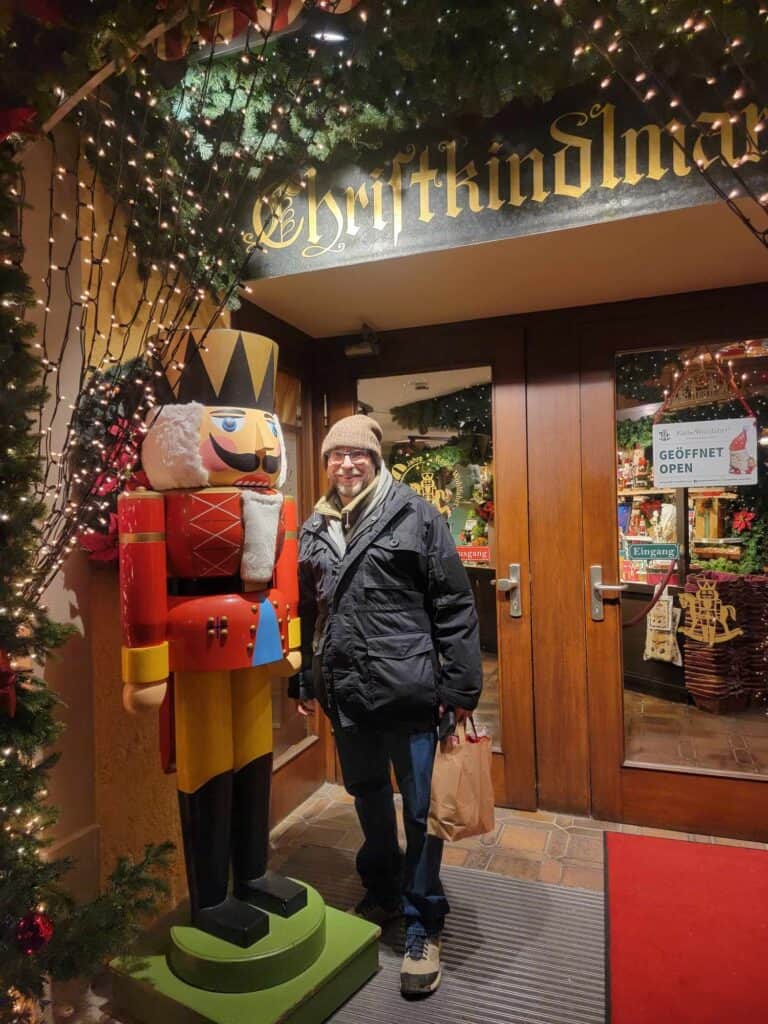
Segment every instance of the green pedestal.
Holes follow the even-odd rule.
[[[184,923],[189,913],[185,906],[149,931],[132,955],[111,961],[114,1010],[144,1024],[241,1024],[251,1021],[255,1024],[318,1024],[328,1017],[378,970],[378,938],[381,930],[365,921],[325,906],[317,891],[308,886],[308,906],[287,920],[270,914],[270,934],[246,950],[204,934]]]

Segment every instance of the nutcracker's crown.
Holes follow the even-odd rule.
[[[277,370],[278,348],[276,343],[263,335],[231,329],[211,330],[201,341],[202,332],[190,332],[185,345],[182,365],[169,368],[166,373],[169,385],[176,395],[175,401],[181,403],[195,401],[207,406],[222,405],[273,411]]]

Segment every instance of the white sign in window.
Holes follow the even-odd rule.
[[[653,486],[661,488],[725,486],[729,487],[753,485],[757,483],[757,432],[755,419],[745,418],[679,423],[662,423],[653,426]]]

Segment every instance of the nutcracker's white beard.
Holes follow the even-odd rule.
[[[141,446],[141,463],[154,490],[167,490],[181,488],[204,487],[208,485],[209,476],[200,456],[200,430],[204,409],[202,403],[190,402],[177,405],[167,405],[149,415],[147,421],[148,431]]]

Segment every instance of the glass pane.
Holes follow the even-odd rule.
[[[671,767],[675,770],[768,778],[768,728],[766,694],[768,662],[768,481],[765,473],[768,438],[768,340],[749,340],[737,343],[618,354],[616,364],[617,493],[620,579],[629,585],[622,598],[625,762],[633,765]]]
[[[300,524],[304,507],[301,489],[301,475],[299,463],[301,448],[300,442],[301,432],[299,413],[301,405],[301,382],[296,378],[278,371],[275,401],[275,409],[282,425],[287,465],[287,477],[282,489],[283,493],[295,497]],[[315,722],[298,714],[295,702],[287,697],[287,680],[276,677],[272,682],[273,747],[276,765],[302,749],[307,738],[315,735]]]
[[[476,718],[493,737],[494,749],[501,749],[495,591],[490,582],[495,576],[492,427],[491,418],[491,370],[487,367],[462,370],[433,372],[417,375],[374,378],[358,381],[358,406],[371,415],[382,425],[384,458],[394,477],[407,484],[438,509],[446,519],[473,588],[480,624],[480,637],[483,665],[483,691]]]

